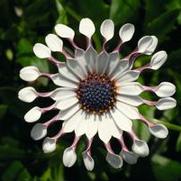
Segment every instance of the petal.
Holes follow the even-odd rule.
[[[120,154],[121,154],[124,160],[129,164],[136,164],[138,159],[138,155],[137,155],[133,152],[122,150]]]
[[[167,57],[168,57],[166,52],[164,51],[160,51],[156,53],[152,56],[150,63],[150,68],[154,70],[158,70],[166,61]]]
[[[109,115],[103,115],[105,116],[101,116],[101,120],[99,120],[98,125],[98,133],[99,137],[104,143],[108,143],[112,136],[119,139],[121,136],[122,132],[118,130],[118,129],[111,116]]]
[[[125,131],[130,132],[132,128],[132,121],[129,119],[117,109],[114,110],[113,111],[112,109],[111,114],[116,124],[121,130]]]
[[[74,30],[67,26],[63,24],[57,24],[55,27],[55,31],[59,36],[63,38],[67,38],[73,40],[75,35],[75,34]]]
[[[168,97],[167,98],[163,98],[159,99],[160,100],[156,103],[155,107],[156,105],[157,109],[161,110],[165,110],[174,108],[176,105],[176,100],[174,98]]]
[[[109,125],[109,127],[110,133],[111,131],[112,136],[118,139],[120,139],[120,138],[122,134],[122,130],[119,129],[117,125],[117,123],[116,125],[112,116],[111,115],[108,119],[110,127]]]
[[[75,129],[75,132],[76,136],[80,136],[84,134],[85,134],[86,131],[88,127],[88,122],[89,120],[87,116],[86,118],[86,113],[82,111],[82,114],[78,124],[77,125]]]
[[[58,69],[59,73],[63,76],[66,77],[72,81],[78,83],[80,82],[79,78],[70,71],[66,65],[64,66],[60,66]]]
[[[132,38],[135,31],[135,28],[133,24],[127,23],[128,24],[124,24],[120,29],[119,32],[119,36],[122,42],[123,43],[131,40],[131,38]]]
[[[47,58],[51,57],[51,51],[48,47],[43,44],[39,43],[36,43],[33,48],[33,51],[37,57],[43,59],[43,58]]]
[[[61,86],[61,87],[76,88],[78,87],[78,84],[72,81],[66,77],[58,73],[57,74],[53,74],[51,77],[51,78],[55,85]]]
[[[86,168],[88,171],[92,171],[94,168],[94,160],[86,151],[82,153],[83,159],[84,164]]]
[[[175,85],[169,82],[162,82],[162,84],[161,82],[155,91],[156,95],[160,97],[167,97],[171,96],[175,93],[176,89]]]
[[[91,47],[87,49],[85,55],[84,54],[85,58],[85,59],[88,69],[91,73],[95,71],[95,64],[97,57],[97,53],[93,47]]]
[[[105,143],[107,144],[111,138],[112,136],[110,129],[109,131],[110,122],[108,121],[107,120],[105,116],[101,116],[100,120],[98,122],[98,135],[101,140]]]
[[[89,63],[86,59],[85,57],[86,53],[87,52],[83,53],[83,55],[75,58],[76,60],[76,61],[83,70],[85,72],[86,72],[87,75],[88,73],[87,72],[89,71],[88,65]]]
[[[73,97],[65,97],[65,98],[58,101],[56,105],[56,108],[62,111],[63,111],[71,107],[77,103],[78,101],[77,97],[75,96],[71,96]]]
[[[70,147],[68,149],[67,147],[64,151],[63,156],[63,163],[66,167],[70,167],[73,166],[77,159],[77,156],[74,149]]]
[[[60,111],[60,115],[61,115],[60,119],[63,120],[67,120],[75,114],[80,108],[79,104],[77,104],[73,106],[72,107],[67,109],[68,110],[62,111]]]
[[[26,87],[22,89],[18,92],[18,98],[23,101],[29,103],[34,101],[38,96],[36,90],[32,87]]]
[[[146,142],[142,140],[135,140],[133,144],[132,149],[134,152],[140,156],[144,157],[149,155],[149,150],[148,146]]]
[[[107,73],[109,76],[112,75],[113,71],[114,72],[118,65],[120,61],[119,54],[118,52],[113,52],[109,54],[109,62],[108,66]]]
[[[75,91],[67,88],[58,88],[56,89],[52,92],[50,96],[53,100],[58,101],[62,100],[66,98],[72,97],[77,95]]]
[[[81,65],[75,60],[71,59],[67,59],[67,66],[71,69],[72,73],[73,71],[76,76],[77,74],[77,77],[81,78],[79,79],[84,79],[87,75],[87,71],[84,70],[86,69],[83,69]]]
[[[68,133],[74,131],[77,126],[79,123],[83,118],[82,111],[80,110],[74,114],[70,119],[66,120],[63,124],[63,131],[64,133]]]
[[[162,124],[157,124],[155,125],[150,127],[149,130],[151,134],[158,138],[161,138],[162,139],[167,137],[168,133],[168,129]]]
[[[144,52],[144,54],[149,55],[151,55],[155,50],[157,46],[158,42],[158,40],[156,36],[151,36],[153,40],[153,41],[151,45],[152,46],[148,46],[150,47]]]
[[[95,136],[96,132],[97,134],[98,126],[98,121],[94,115],[90,115],[89,118],[87,125],[87,129],[85,133],[88,139],[90,139]]]
[[[45,153],[49,153],[55,151],[56,147],[56,140],[48,137],[46,137],[43,142],[42,148],[44,152]]]
[[[106,71],[108,66],[109,60],[109,54],[108,56],[107,52],[103,51],[98,55],[96,62],[96,72],[99,74],[104,74]]]
[[[147,51],[151,46],[153,42],[153,37],[151,36],[145,36],[141,38],[138,42],[138,51],[139,53],[143,53],[147,52]]]
[[[84,55],[85,51],[83,49],[77,48],[79,49],[75,49],[75,54],[74,52],[75,56],[74,54],[75,58],[78,58]]]
[[[117,101],[116,105],[117,109],[130,119],[140,119],[140,115],[138,109],[136,107],[123,103],[122,103],[118,101]]]
[[[122,167],[123,163],[123,161],[121,157],[119,155],[111,153],[107,153],[106,158],[106,160],[112,167],[117,169]]]
[[[45,39],[45,41],[47,45],[50,49],[51,51],[56,52],[62,52],[63,45],[63,41],[56,35],[54,34],[48,34]]]
[[[127,71],[129,67],[129,62],[124,60],[122,60],[118,62],[120,63],[117,64],[117,66],[111,74],[111,78],[112,80],[115,79],[119,79],[119,77],[120,77],[126,73],[125,71],[129,72]]]
[[[143,89],[141,85],[137,82],[132,82],[130,83],[120,84],[120,87],[118,91],[119,94],[128,95],[135,96],[140,95],[143,91]]]
[[[134,106],[139,106],[143,104],[143,100],[138,96],[133,96],[123,95],[119,95],[118,93],[117,97],[117,101],[118,100],[124,103]]]
[[[135,70],[131,70],[126,72],[122,75],[121,75],[119,79],[118,80],[118,81],[120,84],[124,82],[132,82],[137,80],[140,74],[140,72]]]
[[[31,109],[26,113],[24,117],[25,121],[30,123],[35,122],[40,119],[42,113],[40,108],[36,106],[37,107],[35,107]]]
[[[38,123],[34,125],[31,131],[31,137],[35,140],[39,140],[46,136],[47,134],[47,127],[44,125],[40,123]]]
[[[81,20],[79,26],[79,32],[84,35],[88,37],[90,40],[92,36],[95,32],[95,27],[93,21],[88,18],[84,18],[82,19]]]
[[[20,78],[23,80],[32,82],[30,81],[34,81],[42,74],[40,73],[38,68],[34,66],[29,66],[22,68],[20,71]]]
[[[107,19],[103,21],[100,28],[101,35],[105,38],[106,41],[109,41],[114,35],[114,24],[112,20],[108,19]]]

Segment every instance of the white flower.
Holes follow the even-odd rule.
[[[176,106],[176,100],[170,97],[175,93],[175,86],[168,82],[163,82],[156,86],[145,86],[140,84],[137,80],[144,69],[158,70],[166,60],[167,56],[166,51],[160,51],[152,56],[150,63],[134,70],[133,65],[136,58],[141,54],[150,55],[154,52],[158,42],[157,37],[148,35],[141,38],[138,42],[138,46],[127,56],[120,60],[119,49],[126,42],[131,40],[135,30],[134,25],[128,23],[122,26],[119,31],[120,42],[116,49],[109,53],[104,45],[114,36],[114,24],[112,20],[108,19],[101,23],[100,32],[104,39],[103,50],[98,53],[94,48],[92,44],[91,39],[95,32],[95,27],[93,22],[89,18],[85,18],[80,21],[79,32],[88,38],[87,47],[82,50],[74,41],[75,31],[63,24],[59,24],[54,27],[57,34],[48,34],[45,39],[47,46],[40,43],[35,44],[33,50],[36,56],[40,58],[47,58],[47,60],[55,65],[58,71],[54,74],[42,73],[34,66],[25,67],[20,72],[20,77],[26,81],[33,81],[42,76],[49,78],[58,87],[50,92],[39,92],[32,87],[27,87],[20,90],[18,95],[21,100],[28,103],[32,102],[39,97],[49,97],[55,102],[48,107],[42,108],[36,106],[26,113],[25,118],[26,122],[33,122],[38,121],[43,113],[55,109],[59,110],[58,114],[49,121],[42,123],[38,123],[32,128],[31,137],[36,140],[41,139],[47,135],[47,130],[51,124],[57,121],[62,121],[62,126],[59,132],[54,136],[45,138],[42,147],[46,154],[55,150],[57,141],[64,134],[74,132],[75,136],[74,140],[71,146],[66,149],[63,154],[63,162],[65,166],[69,167],[73,166],[77,159],[76,147],[81,136],[86,135],[88,142],[86,150],[83,153],[83,160],[86,168],[90,171],[94,168],[94,160],[91,154],[91,147],[94,136],[97,134],[99,138],[104,144],[107,151],[106,161],[115,168],[121,168],[124,160],[130,164],[136,163],[139,156],[143,157],[149,155],[149,149],[147,143],[137,137],[133,129],[133,120],[139,120],[146,124],[151,134],[159,138],[164,138],[169,134],[167,129],[164,125],[151,123],[139,112],[138,106],[145,104],[149,106],[153,106],[160,110],[164,110],[172,108]],[[110,145],[110,141],[112,137],[116,138],[120,143],[122,150],[119,154],[115,154]],[[140,96],[144,91],[149,91],[161,98],[156,101],[146,100]],[[123,132],[128,132],[133,141],[132,150],[128,150],[123,137]],[[71,43],[75,50],[74,52],[67,51],[63,45],[63,41],[58,37],[66,38]],[[66,62],[60,62],[53,57],[52,52],[62,53],[66,58]]]

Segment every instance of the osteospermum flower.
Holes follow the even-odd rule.
[[[76,152],[76,148],[81,136],[86,135],[87,141],[87,149],[82,153],[85,166],[88,170],[94,169],[94,160],[91,155],[91,145],[96,134],[104,144],[107,151],[106,161],[115,168],[120,168],[123,163],[123,159],[130,164],[135,164],[139,156],[143,157],[149,155],[149,148],[145,141],[138,138],[133,129],[133,122],[138,120],[142,122],[147,126],[150,133],[159,138],[165,138],[169,132],[164,125],[151,122],[147,119],[139,112],[138,107],[143,104],[150,106],[154,106],[159,110],[164,110],[172,108],[176,106],[176,100],[170,97],[175,93],[175,86],[171,83],[167,82],[163,82],[156,86],[146,86],[136,82],[142,71],[149,69],[157,70],[163,65],[167,58],[166,51],[158,51],[151,57],[151,61],[142,67],[133,69],[133,65],[136,58],[141,55],[151,55],[154,51],[157,45],[158,41],[155,36],[145,36],[140,39],[135,50],[125,57],[120,59],[119,51],[123,44],[131,39],[134,33],[135,29],[133,25],[129,23],[122,26],[119,31],[120,42],[112,52],[108,52],[105,46],[114,35],[114,23],[109,19],[103,21],[100,28],[100,32],[104,39],[103,50],[99,53],[94,49],[91,42],[91,38],[95,32],[95,27],[92,21],[87,18],[80,20],[79,28],[79,32],[87,38],[87,46],[85,50],[79,47],[74,41],[75,32],[68,26],[61,24],[55,25],[55,31],[57,35],[53,34],[48,34],[45,39],[46,45],[39,43],[35,44],[33,48],[35,55],[41,59],[46,59],[57,67],[58,71],[56,74],[42,73],[36,66],[30,66],[23,68],[20,72],[21,79],[29,82],[34,81],[39,77],[43,76],[49,78],[58,87],[50,92],[38,92],[32,87],[25,87],[19,91],[19,97],[22,101],[30,103],[39,97],[49,97],[54,100],[54,104],[48,107],[42,108],[36,106],[27,112],[24,118],[26,122],[32,123],[38,121],[43,113],[56,109],[59,110],[58,114],[48,121],[43,123],[36,123],[32,129],[31,136],[34,140],[39,140],[45,137],[42,148],[46,154],[55,150],[57,141],[66,133],[74,132],[75,136],[74,140],[71,146],[66,149],[63,154],[63,162],[65,166],[70,167],[76,162],[77,157]],[[63,121],[60,131],[54,137],[46,137],[48,127],[58,121]],[[139,95],[146,91],[154,93],[161,98],[156,101],[146,100]],[[117,139],[121,150],[120,154],[116,154],[111,147],[110,141],[112,137]],[[127,132],[132,140],[132,150],[129,150],[123,137],[123,132]],[[59,52],[66,57],[66,62],[61,62],[52,57],[52,52]],[[74,52],[68,52],[63,45],[62,38],[67,39],[73,46]]]

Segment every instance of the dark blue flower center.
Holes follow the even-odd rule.
[[[82,108],[83,109],[88,112],[91,113],[96,113],[101,114],[110,110],[114,106],[116,93],[115,89],[115,83],[112,81],[105,75],[90,74],[85,80],[81,81],[79,87],[77,91],[78,98]]]

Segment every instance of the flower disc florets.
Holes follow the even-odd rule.
[[[82,108],[84,110],[89,113],[99,114],[100,115],[109,111],[113,108],[116,100],[116,87],[115,82],[110,80],[110,78],[106,75],[99,75],[95,73],[93,74],[89,74],[89,75],[85,80],[81,81],[77,90],[77,95]]]

